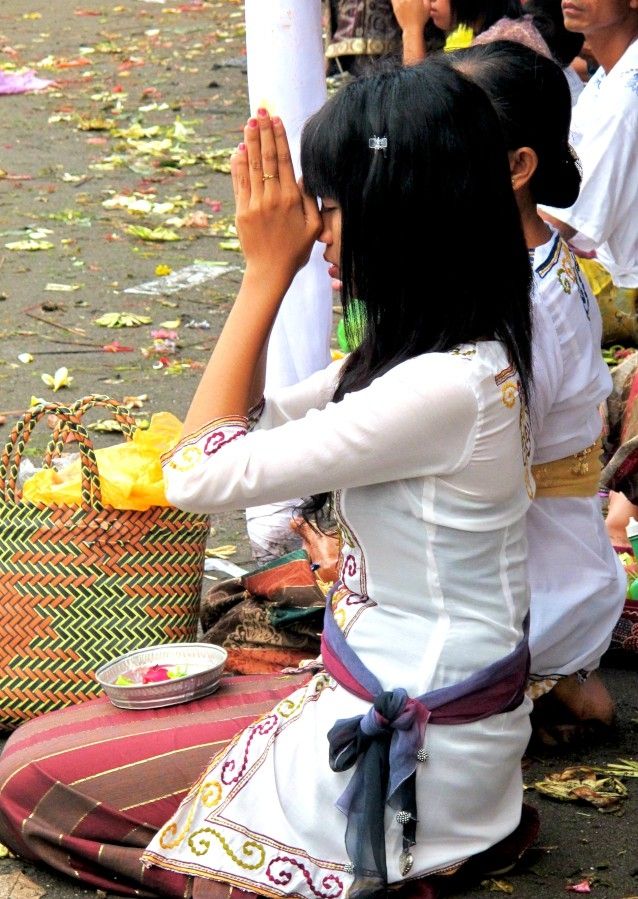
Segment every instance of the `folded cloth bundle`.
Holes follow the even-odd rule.
[[[320,647],[320,636],[326,599],[316,581],[307,552],[299,549],[240,577],[220,582],[207,593],[202,601],[201,620],[205,641],[221,645],[228,651],[227,672],[238,674],[272,673],[317,655]]]

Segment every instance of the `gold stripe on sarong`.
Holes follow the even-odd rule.
[[[602,445],[600,438],[593,444],[587,448],[570,456],[553,461],[532,466],[532,472],[536,485],[535,497],[585,497],[597,495],[602,467],[601,462]]]

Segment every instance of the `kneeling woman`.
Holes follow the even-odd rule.
[[[248,123],[232,164],[238,228],[247,264],[242,286],[189,411],[182,441],[164,461],[169,498],[185,510],[224,511],[298,495],[332,493],[341,536],[340,577],[328,604],[323,637],[323,670],[236,735],[214,758],[186,796],[147,776],[131,818],[131,796],[103,772],[125,762],[127,712],[106,743],[75,766],[81,776],[62,774],[64,733],[45,760],[27,726],[15,735],[0,766],[0,838],[32,858],[59,859],[93,884],[124,845],[129,853],[116,890],[149,894],[229,896],[229,884],[262,895],[337,898],[384,894],[387,887],[420,878],[420,896],[433,895],[430,875],[452,872],[521,830],[522,788],[520,761],[529,737],[529,701],[523,698],[527,672],[525,515],[530,503],[530,450],[526,400],[530,385],[530,268],[498,122],[485,94],[462,76],[431,59],[422,68],[387,72],[349,84],[308,121],[302,140],[303,194],[295,182],[283,124],[262,111]],[[342,277],[346,313],[354,295],[365,308],[363,342],[344,362],[262,401],[262,361],[278,306],[316,239],[323,242],[331,273]],[[45,800],[33,808],[17,788],[25,771],[39,784],[64,780],[76,802],[108,808],[108,817],[92,816],[92,855],[84,852],[86,819],[60,832],[51,823],[56,804]],[[205,701],[211,721],[191,742],[229,740],[223,704],[232,705],[223,692]],[[479,274],[498,247],[494,278],[454,279],[461,252],[465,269]],[[166,758],[166,778],[176,780],[176,767],[196,778],[186,751]],[[142,856],[159,800],[174,807]],[[187,706],[172,713],[183,734]],[[158,747],[149,741],[145,755],[157,759]]]

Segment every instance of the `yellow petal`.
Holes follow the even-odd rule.
[[[73,377],[69,375],[68,369],[66,367],[62,367],[55,371],[54,378],[53,389],[56,393],[60,388],[69,386],[73,380]]]

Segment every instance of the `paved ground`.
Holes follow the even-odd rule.
[[[64,400],[99,391],[119,398],[147,396],[136,411],[142,418],[162,409],[182,415],[235,292],[241,258],[234,247],[227,150],[238,142],[246,110],[242,5],[234,0],[121,0],[54,0],[4,0],[0,7],[0,66],[34,66],[40,76],[55,79],[58,87],[43,94],[0,97],[3,130],[0,145],[0,412],[0,437],[6,437],[18,411],[27,407],[32,396]],[[483,896],[488,888],[528,899],[554,899],[565,894],[566,885],[590,878],[592,896],[620,899],[638,896],[638,854],[636,847],[638,780],[626,781],[630,795],[617,812],[603,814],[584,804],[553,802],[530,788],[527,799],[539,808],[544,824],[540,840],[526,870],[485,885],[471,884],[462,896]],[[637,754],[638,694],[635,670],[607,666],[604,674],[619,704],[618,740],[587,752],[532,758],[525,774],[529,784],[570,764],[602,764]],[[0,860],[0,899],[67,899],[96,893],[15,859]],[[249,558],[242,515],[215,517],[213,543],[237,545],[233,561],[244,564]],[[136,327],[106,328],[95,321],[109,312],[144,317]],[[41,378],[65,367],[73,383],[54,392]],[[49,432],[44,425],[26,452],[36,465]],[[114,438],[94,433],[98,447]],[[19,249],[27,240],[40,249]],[[18,360],[25,353],[34,361]]]

